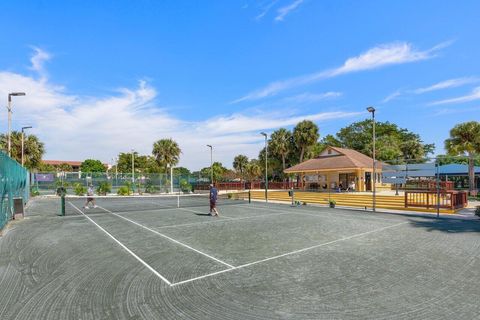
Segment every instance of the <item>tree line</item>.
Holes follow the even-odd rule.
[[[353,149],[369,156],[372,156],[372,136],[373,128],[371,119],[355,122],[341,129],[334,135],[327,135],[321,139],[318,126],[310,120],[300,121],[292,130],[281,128],[273,131],[268,142],[268,178],[280,181],[287,178],[283,172],[286,168],[317,156],[328,146],[333,146]],[[423,142],[419,135],[388,121],[386,122],[376,122],[376,159],[390,163],[417,162],[425,162],[427,157],[434,152],[435,145]],[[469,164],[470,189],[474,190],[474,165],[480,165],[480,122],[471,121],[458,124],[450,130],[450,136],[445,142],[446,155],[437,155],[437,161],[441,164],[456,163]],[[177,166],[174,170],[177,175],[193,175],[209,179],[212,169],[215,182],[225,178],[237,178],[248,180],[258,179],[264,175],[265,148],[263,148],[256,159],[250,159],[244,155],[236,155],[233,160],[233,171],[226,168],[219,162],[195,172],[191,172],[186,168]],[[161,139],[153,143],[151,155],[134,154],[134,164],[136,173],[167,173],[170,166],[174,167],[179,163],[181,150],[177,142],[172,139]],[[71,165],[65,164],[55,167],[42,163],[42,158],[45,152],[45,145],[34,135],[30,134],[25,137],[24,146],[25,167],[31,170],[47,172],[58,171],[72,171]],[[22,133],[14,130],[11,137],[11,156],[20,163]],[[121,172],[131,172],[131,153],[120,153],[116,164],[112,169]],[[87,159],[82,163],[81,170],[85,172],[105,172],[105,167],[99,160]],[[7,134],[0,134],[0,148],[6,152],[8,138]]]

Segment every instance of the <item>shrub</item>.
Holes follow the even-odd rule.
[[[159,188],[150,181],[147,181],[145,185],[145,193],[154,193],[159,191]]]
[[[131,181],[125,181],[124,184],[125,185],[120,188],[121,189],[123,187],[125,187],[128,191],[128,195],[129,194],[133,193],[134,189],[133,191],[133,185]]]
[[[118,189],[117,194],[123,196],[130,195],[130,188],[128,186],[124,185],[125,186],[122,186]]]
[[[187,193],[191,192],[192,188],[191,184],[186,180],[185,179],[181,179],[180,182],[180,188],[182,192]]]
[[[86,194],[87,192],[87,188],[80,183],[75,183],[74,186],[74,191],[75,195],[81,196]]]
[[[31,187],[30,190],[30,195],[34,197],[35,196],[39,196],[40,194],[40,193],[37,187]]]
[[[476,215],[480,217],[480,206],[476,206],[475,212],[475,216]]]
[[[111,192],[111,185],[107,182],[101,182],[97,188],[96,190],[97,194],[104,195]]]

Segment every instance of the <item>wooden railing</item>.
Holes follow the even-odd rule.
[[[440,208],[453,210],[460,209],[466,207],[467,203],[467,193],[460,191],[443,191],[443,190],[438,193],[434,191],[405,191],[405,208],[412,207],[420,207],[430,209],[437,208],[437,204]]]

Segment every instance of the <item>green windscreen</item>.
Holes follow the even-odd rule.
[[[8,221],[12,219],[13,215],[13,208],[14,198],[23,198],[24,204],[28,201],[29,195],[29,172],[17,162],[8,156],[2,151],[0,151],[0,231]]]

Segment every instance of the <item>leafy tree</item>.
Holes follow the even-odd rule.
[[[62,172],[72,172],[73,170],[72,166],[67,163],[63,163],[56,167],[57,171]]]
[[[98,172],[105,172],[106,169],[102,162],[100,160],[88,159],[84,161],[83,161],[80,166],[80,170],[83,172],[89,172],[87,173]]]
[[[173,173],[176,177],[177,176],[187,177],[191,175],[191,174],[190,170],[184,167],[176,167],[173,169]]]
[[[438,155],[437,157],[437,161],[440,165],[455,164],[459,164],[468,165],[468,156],[458,156],[442,155]],[[474,165],[476,166],[480,166],[480,155],[477,155],[474,160]]]
[[[37,171],[40,172],[46,173],[49,172],[55,172],[56,170],[56,168],[52,165],[41,162],[37,167]]]
[[[449,155],[455,156],[456,155],[468,155],[469,177],[469,190],[471,194],[475,192],[475,179],[474,164],[475,156],[480,153],[480,122],[475,121],[471,121],[455,125],[450,131],[450,138],[445,140],[445,148]]]
[[[292,143],[293,137],[291,131],[281,128],[272,133],[269,145],[270,150],[274,156],[280,157],[282,164],[282,173],[286,168],[286,159],[289,153],[293,151],[292,148]]]
[[[261,177],[262,173],[262,169],[257,159],[253,159],[246,165],[245,170],[245,172],[248,179],[251,182],[260,177]]]
[[[384,161],[399,159],[406,159],[415,162],[423,162],[425,157],[434,150],[434,144],[425,144],[421,139],[419,135],[411,132],[406,129],[400,128],[395,124],[388,122],[376,122],[376,159]],[[330,142],[340,147],[353,149],[367,155],[372,156],[373,144],[373,128],[371,119],[353,123],[348,126],[341,129],[337,132],[336,137],[329,137]]]
[[[245,168],[248,163],[249,160],[247,156],[243,155],[240,154],[240,155],[235,156],[233,163],[233,167],[239,175],[241,180],[244,178],[245,172]]]
[[[177,142],[172,139],[162,139],[154,142],[153,149],[152,154],[153,154],[158,164],[164,168],[166,173],[168,171],[168,166],[174,166],[178,163],[180,158],[181,150]]]
[[[24,164],[26,168],[31,169],[38,169],[41,164],[41,160],[45,152],[44,145],[35,135],[31,134],[29,135],[25,135],[24,144]],[[15,131],[11,131],[11,157],[17,161],[21,164],[22,150],[21,146],[22,136],[21,132]],[[0,149],[1,149],[8,153],[8,134],[0,134]]]
[[[223,167],[222,163],[218,162],[214,162],[211,167],[206,167],[201,169],[200,171],[202,176],[205,177],[211,177],[211,173],[213,170],[213,181],[216,182],[221,181],[224,176],[228,171],[228,169],[224,167]]]
[[[135,172],[140,173],[159,173],[163,169],[157,164],[155,160],[152,156],[144,155],[140,155],[136,152],[134,152],[134,164]],[[118,156],[118,172],[129,173],[132,171],[132,153],[120,153]],[[112,169],[115,170],[115,168]]]
[[[293,131],[293,135],[295,143],[300,151],[299,161],[303,163],[304,156],[306,151],[317,143],[317,141],[319,138],[319,130],[316,124],[309,120],[303,120],[295,126]]]

